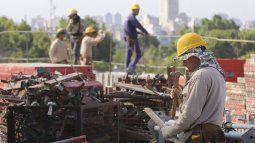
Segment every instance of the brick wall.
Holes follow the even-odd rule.
[[[226,105],[226,109],[230,109],[233,116],[232,117],[233,122],[239,122],[241,121],[237,119],[244,119],[249,120],[250,117],[254,114],[255,114],[255,54],[253,55],[252,55],[250,59],[247,59],[244,65],[244,77],[238,77],[236,83],[226,82],[227,88],[227,92]],[[231,66],[234,66],[234,62],[233,65]]]

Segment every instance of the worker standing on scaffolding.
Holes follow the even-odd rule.
[[[142,56],[141,50],[139,46],[138,39],[138,34],[137,29],[141,30],[141,32],[147,35],[149,34],[146,29],[142,26],[136,18],[136,17],[139,13],[140,9],[140,6],[137,4],[133,4],[131,7],[132,12],[127,18],[127,19],[124,24],[124,32],[125,36],[124,39],[126,43],[126,47],[125,64],[126,72],[129,74],[133,74],[135,73],[136,65],[139,61]],[[136,54],[136,55],[135,59],[131,62],[131,58],[133,53],[134,50]]]
[[[206,49],[206,43],[198,34],[194,33],[187,33],[180,38],[177,43],[177,60],[182,61],[187,70],[192,73],[191,77],[183,89],[182,94],[184,97],[183,105],[181,107],[181,112],[176,121],[172,126],[163,127],[161,130],[164,138],[173,137],[182,132],[184,132],[185,136],[182,141],[188,143],[225,143],[225,139],[223,131],[221,129],[222,122],[225,103],[226,92],[225,73],[219,65],[211,52]]]
[[[69,23],[67,27],[67,31],[69,35],[70,33],[70,37],[72,52],[72,64],[78,64],[79,59],[80,55],[80,49],[82,37],[83,36],[84,26],[83,22],[79,16],[78,17],[77,10],[72,8],[68,11]]]
[[[86,28],[85,32],[85,36],[82,41],[80,55],[81,55],[80,60],[81,65],[92,65],[92,47],[96,46],[99,43],[106,37],[106,33],[100,30],[97,34],[96,30],[92,27],[90,26]]]
[[[67,46],[64,40],[64,39],[66,35],[66,30],[62,28],[61,28],[57,30],[56,39],[52,42],[49,52],[49,56],[52,63],[59,64],[67,64]]]

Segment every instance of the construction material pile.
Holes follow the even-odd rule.
[[[170,110],[173,109],[172,104],[173,100],[172,99],[173,88],[172,87],[174,82],[175,82],[174,78],[175,74],[175,69],[172,67],[167,69],[169,74],[167,78],[163,75],[157,74],[131,75],[127,75],[121,78],[119,78],[119,82],[115,84],[116,90],[104,96],[105,98],[109,98],[114,100],[120,102],[120,130],[121,142],[150,142],[154,137],[150,131],[149,132],[148,123],[150,119],[143,110],[145,107],[149,107],[158,113],[165,116],[169,117]]]
[[[35,142],[50,142],[65,139],[82,135],[86,135],[86,137],[89,141],[98,140],[107,140],[114,143],[114,139],[117,140],[117,129],[118,107],[117,103],[110,102],[102,97],[103,93],[103,85],[97,81],[93,81],[90,77],[85,74],[75,72],[70,74],[64,75],[58,72],[53,73],[49,72],[43,68],[38,68],[34,74],[28,75],[19,74],[14,76],[9,80],[1,80],[2,84],[5,84],[4,88],[0,90],[1,104],[2,104],[1,108],[2,126],[1,130],[2,136],[2,142],[8,140],[8,142],[16,143]]]
[[[101,83],[94,81],[89,80],[84,74],[78,73],[74,73],[66,75],[47,73],[43,69],[39,69],[39,71],[34,75],[24,75],[20,74],[11,78],[11,80],[7,81],[1,80],[1,82],[4,82],[8,85],[3,89],[1,89],[1,99],[4,99],[5,103],[9,105],[15,104],[19,106],[23,105],[30,106],[47,106],[51,102],[57,103],[55,104],[61,106],[67,105],[72,106],[86,104],[89,99],[85,96],[81,95],[86,95],[98,102],[101,102],[96,97],[102,96],[103,92],[103,88]],[[88,96],[92,94],[94,96]]]

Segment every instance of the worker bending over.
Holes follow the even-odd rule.
[[[85,36],[82,40],[82,43],[80,53],[81,57],[80,58],[81,65],[92,65],[92,47],[94,47],[99,43],[105,38],[106,34],[105,32],[100,31],[97,33],[95,29],[92,27],[87,27],[85,31]]]
[[[68,13],[69,19],[69,23],[67,27],[67,30],[70,35],[71,46],[72,50],[72,63],[74,64],[78,64],[80,53],[80,49],[82,37],[83,36],[84,26],[83,22],[79,16],[78,17],[77,10],[75,9],[70,9]]]
[[[184,65],[188,70],[189,72],[193,72],[190,79],[185,86],[182,92],[184,99],[183,105],[181,107],[181,113],[179,117],[173,125],[174,126],[165,127],[161,129],[162,133],[165,138],[172,137],[184,131],[185,135],[181,142],[192,143],[194,142],[199,143],[221,143],[225,142],[224,134],[221,129],[226,94],[226,90],[225,75],[222,69],[219,65],[214,57],[212,52],[209,52],[206,48],[206,43],[198,34],[194,33],[188,33],[179,38],[177,45],[177,59],[182,61]]]
[[[49,52],[49,56],[52,63],[59,64],[67,64],[67,46],[64,40],[66,34],[66,30],[61,28],[57,30],[56,39],[52,42]]]
[[[141,50],[139,46],[138,40],[138,36],[137,27],[143,33],[147,35],[148,35],[148,32],[146,30],[139,22],[136,18],[136,17],[139,13],[140,9],[140,6],[137,4],[133,4],[131,7],[132,12],[127,18],[127,19],[124,24],[124,32],[125,36],[124,39],[126,43],[125,67],[128,74],[132,74],[135,72],[136,66],[142,56]],[[134,51],[135,51],[136,55],[135,59],[131,62],[131,58]]]

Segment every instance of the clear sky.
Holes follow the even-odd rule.
[[[155,16],[159,16],[159,0],[53,0],[54,5],[56,6],[56,10],[55,14],[58,16],[65,16],[69,8],[76,8],[81,16],[89,15],[92,16],[100,15],[104,15],[108,12],[114,13],[119,12],[124,16],[128,15],[130,5],[135,2],[140,4],[142,8],[142,13],[151,14]],[[255,20],[255,0],[180,0],[180,12],[186,12],[189,16],[196,17],[206,17],[210,18],[213,14],[220,13],[227,13],[230,17],[234,17],[243,20]],[[16,21],[23,19],[26,15],[29,22],[32,16],[33,17],[40,15],[46,18],[49,17],[49,0],[0,0],[0,15],[4,15],[8,17],[12,18]]]

